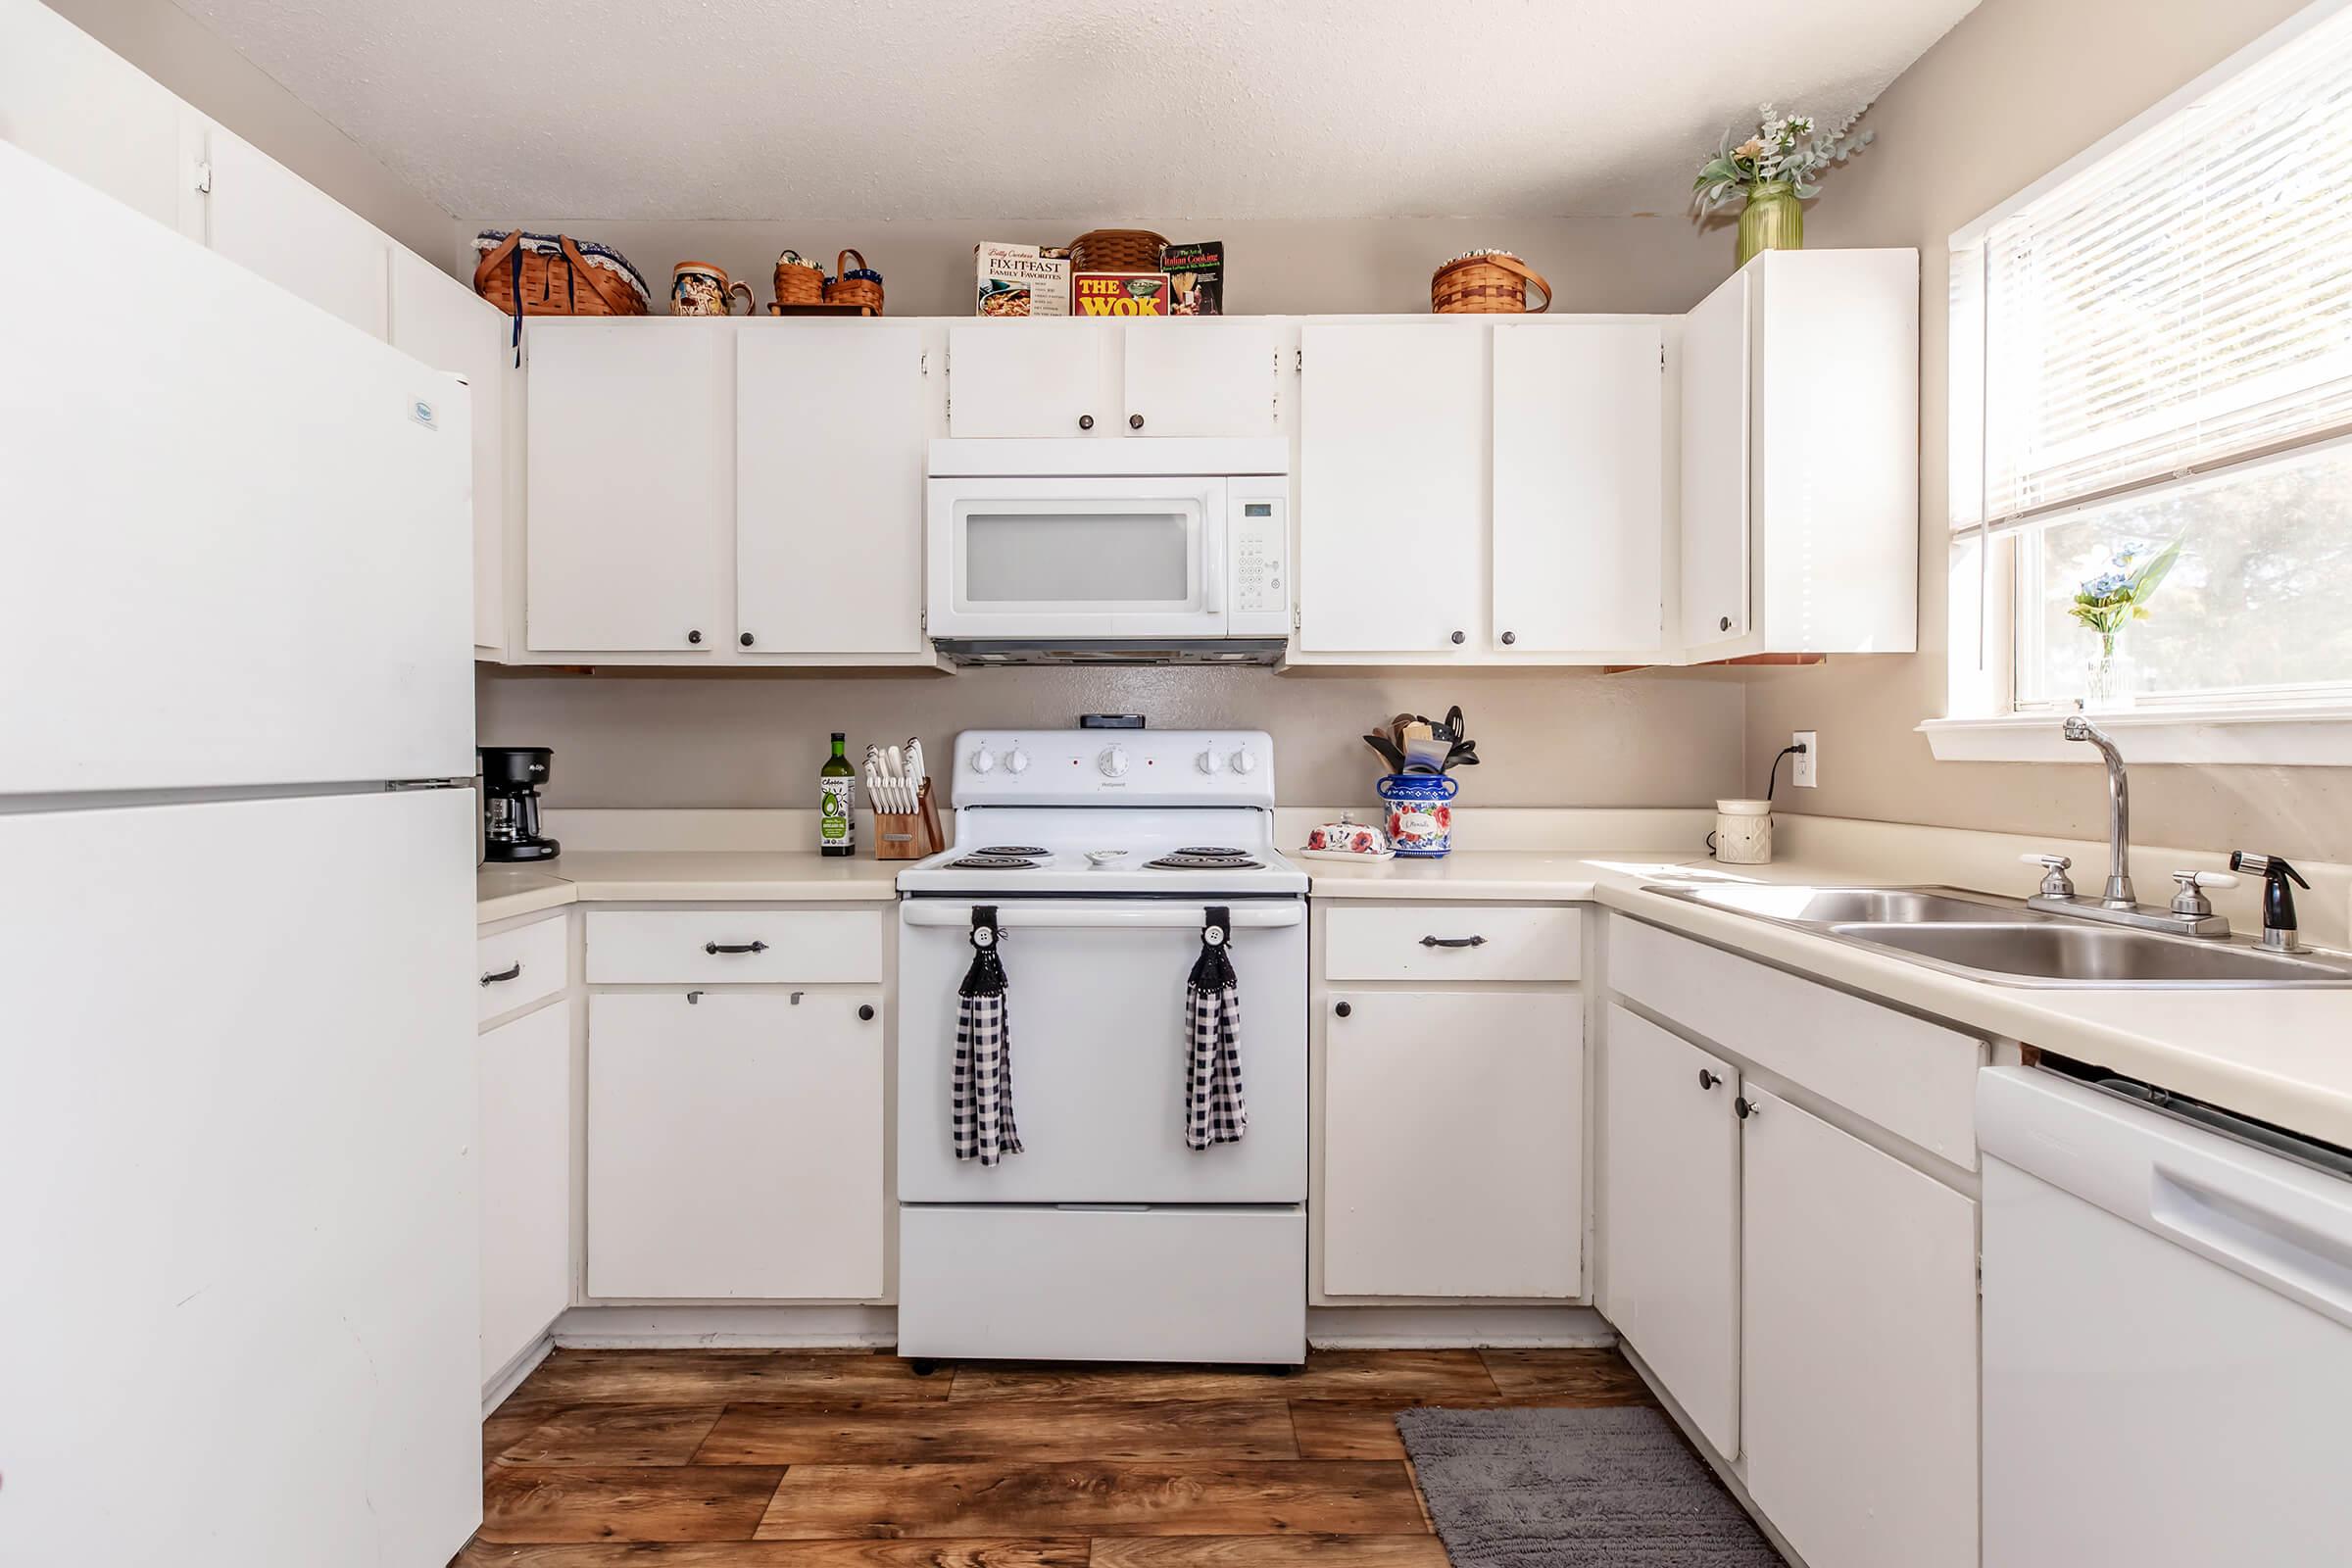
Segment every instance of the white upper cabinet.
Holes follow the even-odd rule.
[[[1682,640],[1692,649],[1742,637],[1750,625],[1749,571],[1750,533],[1747,451],[1749,436],[1749,290],[1745,271],[1716,289],[1686,317],[1682,333],[1681,489]]]
[[[725,587],[728,529],[720,495],[722,453],[733,444],[726,395],[731,358],[726,322],[678,319],[541,318],[527,329],[527,646],[534,651],[708,653],[733,637]]]
[[[1089,433],[1108,435],[1118,426],[1108,369],[1116,343],[1105,323],[1079,319],[1011,319],[956,324],[948,327],[949,433],[955,437],[1076,437]]]
[[[1485,540],[1489,478],[1488,330],[1483,322],[1455,321],[1384,324],[1309,324],[1302,329],[1299,465],[1299,648],[1311,653],[1430,654],[1484,650],[1488,630]]]
[[[207,136],[211,182],[206,202],[206,235],[213,249],[378,338],[388,337],[388,275],[392,243],[380,230],[236,136],[216,126]]]
[[[1756,1503],[1812,1568],[1975,1568],[1979,1561],[1977,1212],[1970,1199],[1775,1096],[1742,1086],[1751,1109],[1741,1137],[1744,1219],[1741,1430],[1747,1487]]]
[[[1662,329],[1652,321],[1497,324],[1494,330],[1493,522],[1493,638],[1494,647],[1524,653],[1598,652],[1654,654],[1663,647],[1664,488],[1663,484],[1664,372]]]
[[[922,335],[917,328],[862,323],[761,324],[737,339],[737,644],[745,654],[917,654],[922,650],[924,472],[929,412]]]
[[[395,347],[429,366],[463,377],[468,384],[472,425],[472,507],[474,533],[474,641],[477,649],[499,650],[505,643],[505,559],[508,378],[513,375],[508,319],[459,281],[403,247],[393,247],[390,260],[390,338]]]
[[[1740,1122],[1735,1113],[1739,1075],[1729,1064],[1614,1004],[1607,1012],[1601,1122],[1604,1151],[1600,1227],[1606,1261],[1599,1302],[1605,1315],[1720,1454],[1740,1452],[1738,1414]]]
[[[145,215],[200,239],[193,168],[203,132],[202,119],[163,87],[38,0],[0,0],[0,140],[6,140]]]
[[[1918,531],[1918,255],[1911,249],[1765,252],[1719,288],[1686,318],[1683,342],[1682,459],[1683,630],[1691,659],[1718,659],[1750,655],[1909,652],[1915,650]]]
[[[1163,321],[1136,321],[1116,325],[1122,345],[1123,428],[1144,436],[1200,437],[1270,437],[1279,433],[1277,398],[1284,332],[1279,323],[1263,318],[1178,318]]]

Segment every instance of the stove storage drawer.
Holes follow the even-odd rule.
[[[1571,906],[1487,904],[1362,906],[1340,902],[1318,907],[1326,932],[1324,974],[1334,981],[1400,980],[1420,983],[1511,981],[1567,982],[1580,978],[1582,952],[1582,913]]]
[[[917,1357],[1298,1364],[1305,1355],[1306,1223],[1300,1207],[965,1205],[910,1205],[902,1208],[898,1353]]]
[[[586,978],[589,984],[872,984],[883,980],[884,917],[879,910],[798,910],[721,907],[707,909],[590,909],[586,914]]]

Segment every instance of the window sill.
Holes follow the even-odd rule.
[[[2352,766],[2352,705],[2324,705],[2225,708],[2147,708],[2086,714],[2092,722],[2113,737],[2128,762],[2188,765]],[[2095,762],[2095,749],[2063,739],[2063,713],[2046,712],[1927,720],[1917,726],[1938,760],[2012,762]]]

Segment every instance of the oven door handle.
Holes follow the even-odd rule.
[[[998,926],[1007,929],[1050,927],[1103,929],[1199,929],[1203,923],[1207,900],[1174,900],[1128,904],[1081,900],[1005,901],[998,904]],[[1305,922],[1304,902],[1296,900],[1269,901],[1263,905],[1236,904],[1226,895],[1233,928],[1241,930],[1295,927]],[[910,899],[902,902],[902,919],[906,926],[969,929],[973,905],[963,901]]]

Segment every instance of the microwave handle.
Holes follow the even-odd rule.
[[[1205,500],[1203,511],[1203,535],[1200,569],[1202,583],[1201,610],[1204,614],[1223,614],[1225,579],[1232,565],[1228,558],[1227,510],[1229,503],[1224,483],[1218,482]]]

